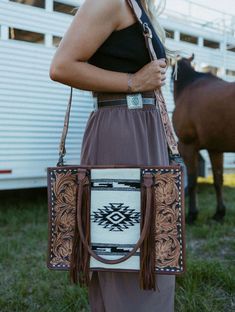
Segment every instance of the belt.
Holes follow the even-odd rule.
[[[129,107],[127,108],[131,109],[135,109],[151,106],[149,107],[156,106],[155,102],[156,103],[154,91],[144,91],[146,92],[132,93],[100,92],[93,92],[94,104],[94,108],[97,109],[102,107],[115,106],[117,105]]]

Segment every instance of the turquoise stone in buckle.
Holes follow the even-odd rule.
[[[143,101],[142,94],[140,93],[135,93],[131,94],[128,94],[126,95],[127,103],[128,108],[130,109],[143,108]]]

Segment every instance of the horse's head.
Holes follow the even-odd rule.
[[[174,76],[175,70],[177,70],[177,78],[176,83],[177,81],[181,81],[187,77],[188,77],[189,73],[195,72],[194,71],[194,69],[192,65],[192,61],[194,60],[194,52],[189,58],[177,56],[177,68],[176,68],[176,64],[173,64],[172,67],[171,79],[174,80]]]
[[[189,58],[177,56],[177,64],[171,64],[172,66],[171,81],[171,90],[174,94],[174,98],[176,99],[176,98],[186,86],[188,86],[195,78],[196,72],[192,64],[192,62],[194,59],[194,54],[192,54]],[[177,79],[175,81],[175,75],[177,75]]]
[[[196,81],[196,80],[201,79],[221,79],[211,73],[209,73],[199,72],[195,70],[192,64],[192,62],[194,59],[194,54],[188,58],[182,57],[177,56],[177,68],[176,68],[176,64],[171,64],[172,66],[171,81],[171,90],[173,91],[175,100],[188,86]],[[174,77],[176,73],[176,69],[177,70],[177,78],[175,81]]]

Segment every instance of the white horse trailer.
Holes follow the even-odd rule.
[[[0,190],[37,187],[43,187],[47,186],[46,175],[46,167],[55,166],[58,159],[58,150],[68,98],[71,87],[52,81],[49,76],[49,68],[51,60],[60,40],[72,19],[71,9],[78,5],[83,1],[61,0],[0,0],[0,128],[1,132],[0,143]],[[161,16],[160,21],[168,31],[169,37],[166,42],[170,48],[181,50],[185,56],[194,52],[196,56],[195,60],[197,68],[201,70],[209,69],[216,70],[217,74],[228,80],[235,78],[235,48],[234,28],[232,33],[219,28],[215,25],[203,26],[200,20],[196,22],[187,16],[187,24],[185,17],[169,11]],[[93,103],[91,92],[74,89],[69,130],[67,138],[65,164],[78,164],[80,160],[80,149],[86,122],[93,108]],[[169,83],[165,86],[163,91],[167,101],[170,115],[174,107],[172,93],[170,86],[170,71],[168,71]],[[235,170],[235,159],[234,154],[226,154],[225,161],[225,170]],[[203,156],[206,160],[205,173],[211,168],[207,155],[203,150]]]

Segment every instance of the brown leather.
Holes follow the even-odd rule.
[[[141,229],[145,221],[146,213],[147,208],[148,210],[148,204],[151,208],[151,221],[147,232],[144,240],[140,248],[140,273],[139,277],[140,287],[142,289],[156,290],[155,268],[156,266],[155,247],[156,243],[155,241],[156,213],[156,209],[154,191],[154,184],[153,182],[151,188],[147,191],[151,192],[151,198],[149,195],[149,201],[147,201],[145,197],[147,193],[142,190],[141,195]]]
[[[100,100],[118,99],[126,99],[126,97],[127,93],[108,92],[107,92],[93,92],[93,96],[97,97],[98,102]],[[141,93],[143,97],[147,97],[154,98],[155,96],[154,91],[147,91],[143,92],[139,92]]]
[[[145,221],[147,208],[151,210],[151,220],[143,242],[140,248],[140,269],[139,280],[141,289],[156,290],[155,271],[155,218],[156,206],[154,206],[154,178],[151,182],[151,187],[144,192],[142,189],[141,198],[141,229]],[[148,195],[147,193],[148,192],[152,195]]]
[[[120,103],[118,100],[114,102],[108,102],[107,105],[102,105],[105,104],[101,102],[99,103],[98,101],[98,109],[102,109],[106,107],[113,107],[111,106],[120,107],[128,107],[127,103]],[[157,104],[143,104],[143,107],[140,109],[145,110],[151,109],[153,108],[159,110],[159,108],[155,105]]]
[[[74,237],[71,256],[70,267],[70,281],[77,284],[78,280],[80,285],[89,285],[90,280],[89,277],[89,271],[90,255],[79,236],[78,217],[78,209],[76,209],[75,218],[75,222]],[[77,191],[77,204],[76,206],[80,205],[82,208],[82,219],[81,226],[86,229],[86,233],[84,239],[88,245],[90,242],[90,183],[89,178],[87,175],[87,169],[81,168],[77,174],[77,180],[78,184]]]
[[[70,94],[69,99],[65,116],[63,130],[61,136],[61,138],[59,148],[59,160],[57,164],[57,166],[59,165],[63,165],[63,157],[65,156],[66,152],[66,146],[65,148],[67,134],[68,130],[70,114],[71,107],[72,101],[72,95],[73,89],[71,86],[70,90]]]
[[[99,91],[96,95],[97,100],[97,104],[96,108],[99,109],[105,107],[109,107],[113,106],[118,107],[124,107],[122,106],[128,107],[127,98],[127,94],[125,93],[103,93],[105,92],[99,93]],[[146,109],[153,108],[157,109],[155,96],[153,91],[149,91],[140,93],[142,96],[143,100],[143,104],[142,109]]]

